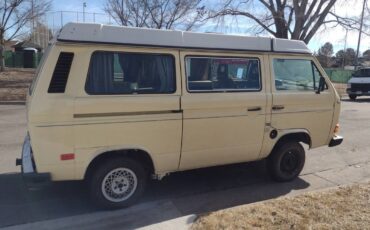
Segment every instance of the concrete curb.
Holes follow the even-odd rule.
[[[188,215],[173,219],[150,225],[140,228],[136,229],[139,230],[175,230],[173,229],[180,230],[186,230],[190,229],[192,224],[193,224],[197,217],[197,215],[191,214],[192,215]]]
[[[27,103],[24,101],[0,101],[0,105],[24,105]]]

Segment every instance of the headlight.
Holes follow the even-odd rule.
[[[347,88],[351,88],[351,83],[347,83]]]

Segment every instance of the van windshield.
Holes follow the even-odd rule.
[[[367,69],[362,69],[355,71],[353,75],[352,76],[356,78],[366,77],[370,77],[370,68],[365,68]]]
[[[29,88],[29,95],[32,95],[33,92],[36,84],[39,77],[39,74],[41,70],[42,69],[46,59],[51,49],[52,44],[49,44],[47,48],[46,48],[38,65],[35,74],[35,76]]]

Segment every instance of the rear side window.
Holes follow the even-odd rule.
[[[275,84],[276,90],[304,91],[313,91],[317,89],[321,75],[317,68],[311,60],[299,59],[274,59],[273,64],[275,79]]]
[[[260,73],[259,60],[254,58],[233,58],[211,57],[185,57],[186,64],[187,86],[189,92],[206,91],[222,92],[229,91],[255,91],[261,89],[261,84]]]
[[[120,52],[97,51],[92,54],[85,89],[88,94],[162,94],[168,94],[176,92],[174,57],[172,55],[162,54],[127,53]]]
[[[67,52],[61,52],[59,56],[54,70],[48,90],[48,93],[64,93],[68,79],[69,74],[74,55],[73,53]]]

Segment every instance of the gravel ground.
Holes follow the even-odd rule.
[[[24,101],[26,98],[27,90],[32,81],[34,77],[35,69],[8,69],[4,72],[0,72],[0,101]]]

